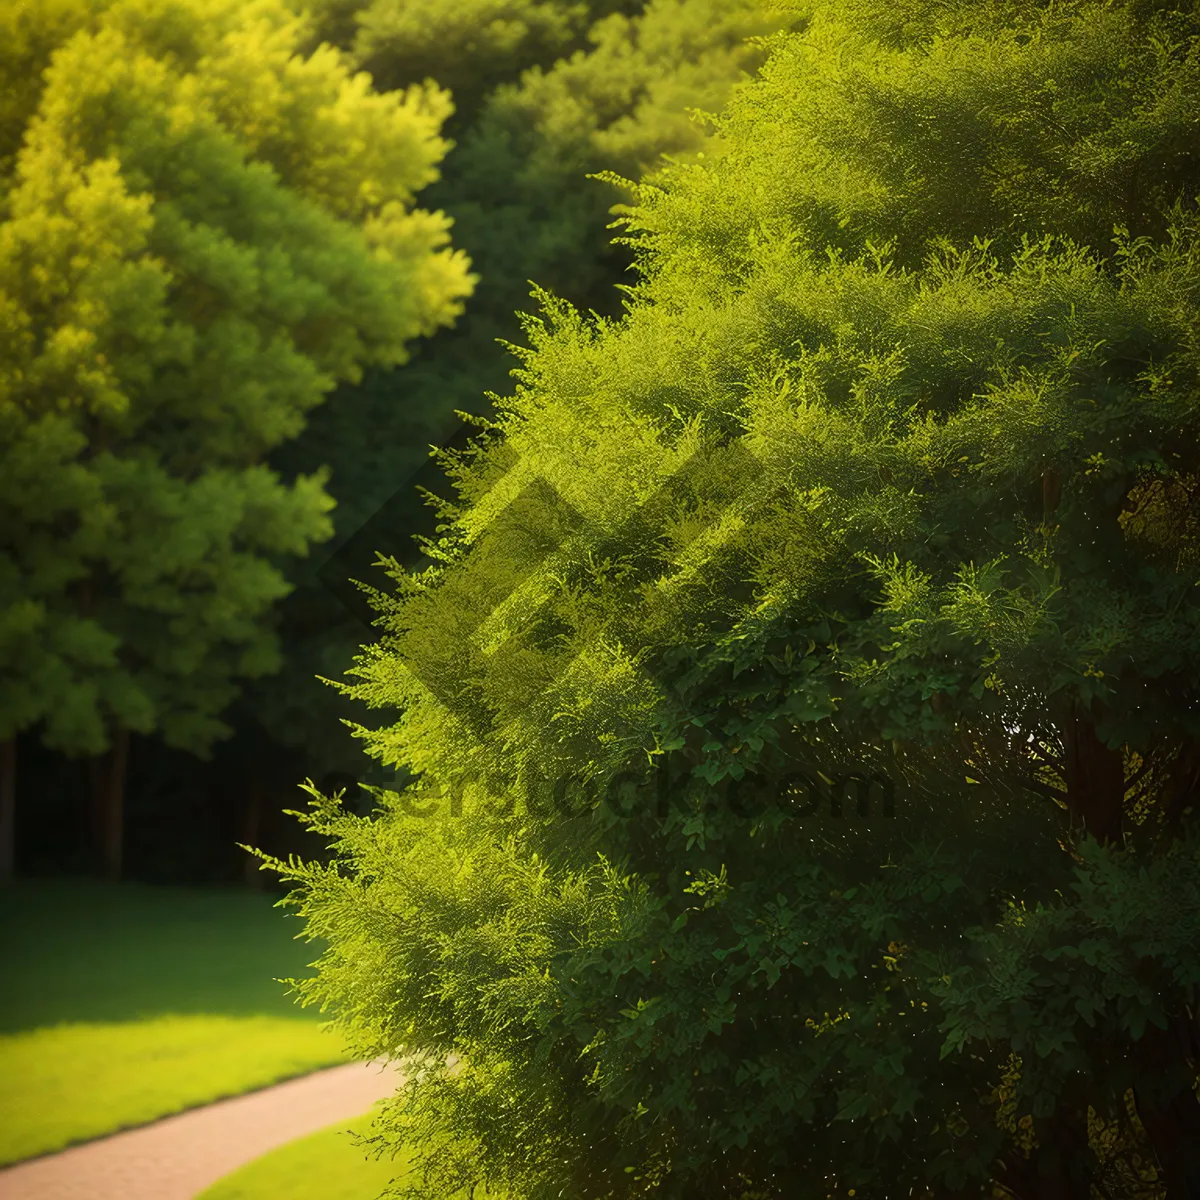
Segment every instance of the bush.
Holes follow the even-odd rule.
[[[1193,11],[1143,3],[885,5],[814,5],[805,28],[773,38],[771,59],[717,121],[719,154],[659,171],[628,212],[643,278],[622,321],[588,320],[543,291],[516,390],[469,462],[446,463],[459,491],[430,571],[413,576],[392,561],[395,594],[375,593],[383,636],[359,658],[346,693],[401,717],[360,735],[371,755],[416,777],[361,819],[315,791],[306,822],[333,844],[332,865],[272,862],[326,953],[302,998],[328,1004],[362,1055],[425,1052],[428,1069],[382,1118],[379,1142],[416,1138],[422,1170],[388,1194],[434,1199],[476,1178],[534,1199],[988,1195],[1192,1194],[1200,1165],[1195,1053],[1200,844],[1189,821],[1200,775],[1196,509],[1200,382],[1196,322],[1200,165],[1179,132],[1200,117],[1200,25]],[[856,775],[876,778],[894,795],[894,816],[804,815]]]

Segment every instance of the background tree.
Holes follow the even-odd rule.
[[[90,756],[105,872],[120,873],[123,782],[129,733],[145,734],[200,755],[231,729],[219,718],[243,680],[279,669],[278,643],[264,617],[289,588],[280,565],[331,534],[325,471],[284,479],[264,461],[270,450],[295,435],[337,381],[359,379],[362,363],[403,363],[407,343],[453,321],[474,281],[463,253],[446,249],[448,219],[411,208],[447,148],[437,133],[451,106],[448,95],[431,86],[380,97],[328,49],[297,55],[306,24],[276,0],[120,0],[14,8],[4,18],[4,208],[0,234],[0,428],[0,527],[5,530],[0,644],[6,775],[0,794],[12,800],[13,735],[39,720],[48,747]]]
[[[1196,930],[1200,922],[1200,844],[1192,818],[1197,792],[1197,488],[1200,376],[1193,297],[1200,282],[1200,164],[1190,131],[1200,119],[1200,23],[1191,7],[1142,3],[882,5],[813,5],[803,31],[778,36],[758,80],[733,92],[712,161],[672,165],[644,184],[629,215],[643,278],[622,321],[587,318],[545,292],[516,389],[470,461],[446,459],[459,495],[420,575],[390,564],[397,592],[373,596],[385,633],[361,656],[346,694],[402,715],[360,735],[369,754],[414,776],[367,821],[315,791],[308,823],[336,846],[334,866],[273,864],[328,951],[301,996],[328,1003],[364,1055],[425,1051],[428,1067],[378,1121],[380,1145],[422,1146],[421,1171],[392,1194],[434,1198],[481,1177],[529,1197],[893,1196],[1188,1197],[1200,1187]],[[869,771],[895,788],[895,819],[846,825],[805,812],[805,799],[833,802],[821,781]]]
[[[584,48],[592,23],[611,13],[635,14],[643,8],[646,0],[469,0],[453,5],[424,0],[307,0],[306,8],[313,15],[317,36],[346,51],[357,65],[369,72],[380,90],[391,90],[431,77],[454,94],[456,106],[451,131],[456,134],[472,124],[487,96],[500,84],[514,80],[531,66],[548,67]]]

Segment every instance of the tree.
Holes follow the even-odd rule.
[[[343,384],[332,403],[315,413],[305,433],[272,453],[272,465],[287,474],[331,468],[330,489],[338,501],[330,558],[295,562],[288,571],[295,590],[278,608],[285,667],[245,692],[230,720],[241,729],[265,728],[298,757],[289,788],[301,774],[300,755],[314,777],[331,770],[363,773],[362,753],[341,722],[355,717],[354,707],[317,680],[337,675],[357,651],[373,614],[349,580],[371,580],[376,550],[415,560],[413,533],[433,533],[434,519],[417,486],[438,490],[439,473],[428,449],[471,434],[454,416],[506,385],[511,360],[503,343],[522,337],[514,310],[526,300],[530,275],[564,291],[577,303],[606,308],[631,259],[626,248],[608,243],[609,210],[629,189],[584,174],[613,170],[637,179],[667,154],[686,162],[707,144],[706,130],[686,110],[719,108],[732,87],[763,61],[765,50],[746,39],[776,30],[790,18],[762,13],[756,3],[656,0],[635,15],[603,14],[588,31],[588,47],[554,63],[543,62],[529,49],[511,63],[513,78],[497,86],[482,103],[467,99],[473,117],[445,161],[443,176],[424,194],[431,204],[453,215],[456,243],[465,249],[482,278],[460,322],[427,341],[401,369],[368,371],[360,384]],[[420,73],[403,67],[439,26],[431,20],[404,25],[415,42],[392,41],[395,59],[377,67],[376,82],[419,78]],[[427,65],[440,84],[459,79],[458,49],[441,38],[441,57]],[[438,20],[450,21],[459,10],[442,6]]]
[[[628,198],[627,180],[637,181],[667,158],[685,162],[714,151],[702,122],[706,111],[721,108],[732,89],[756,70],[766,58],[758,39],[788,26],[795,19],[753,0],[654,0],[636,15],[612,14],[596,22],[587,35],[591,46],[546,68],[534,64],[515,82],[501,84],[487,99],[476,126],[464,134],[433,194],[456,217],[456,233],[468,239],[482,276],[479,297],[500,324],[516,329],[512,312],[527,301],[530,277],[576,304],[608,313],[613,306],[613,286],[627,273],[631,257],[604,232],[613,204]],[[497,175],[512,181],[504,190],[493,187]]]
[[[1196,929],[1200,927],[1198,554],[1200,195],[1200,21],[1192,7],[1140,2],[894,4],[814,4],[806,28],[776,37],[759,79],[736,90],[718,124],[719,155],[659,171],[627,213],[642,276],[620,321],[588,318],[544,291],[516,391],[467,457],[445,461],[459,494],[421,575],[389,564],[396,591],[374,595],[383,635],[359,657],[347,695],[401,715],[360,734],[369,755],[415,775],[365,820],[315,791],[304,821],[335,846],[330,867],[270,860],[326,951],[300,998],[328,1005],[363,1055],[424,1052],[427,1066],[377,1121],[377,1146],[419,1148],[420,1170],[390,1193],[432,1199],[479,1179],[529,1197],[1005,1196],[1031,1200],[1143,1195],[1178,1200],[1200,1189]],[[893,791],[894,818],[820,819],[855,780]]]
[[[637,14],[645,5],[645,0],[462,0],[452,6],[432,0],[303,0],[303,9],[313,17],[313,36],[339,48],[359,67],[369,72],[379,90],[393,90],[431,78],[451,91],[457,105],[452,127],[455,134],[473,123],[486,97],[501,83],[512,81],[533,64],[546,67],[586,46],[586,35],[595,21],[611,13]]]
[[[328,47],[303,58],[294,51],[308,27],[278,0],[121,0],[99,4],[66,1],[4,14],[3,212],[0,216],[0,527],[6,531],[0,569],[0,667],[6,771],[0,794],[11,805],[14,734],[40,721],[48,747],[91,756],[106,872],[120,872],[120,810],[129,733],[152,735],[201,755],[230,729],[219,718],[243,680],[279,669],[279,651],[266,616],[288,589],[280,564],[329,536],[331,500],[320,470],[285,482],[263,462],[270,450],[301,432],[309,413],[339,381],[361,378],[361,364],[405,362],[408,343],[454,321],[474,282],[463,253],[446,248],[448,218],[411,207],[447,149],[437,132],[451,107],[448,96],[432,86],[380,97]]]

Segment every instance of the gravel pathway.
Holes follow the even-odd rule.
[[[0,1170],[0,1200],[189,1200],[228,1173],[272,1149],[341,1120],[348,1120],[367,1112],[375,1101],[393,1095],[400,1081],[396,1068],[378,1064],[353,1063],[327,1069],[252,1093],[220,1101],[50,1155]]]

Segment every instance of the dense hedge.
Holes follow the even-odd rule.
[[[1195,1101],[1200,859],[1192,814],[1200,768],[1197,710],[1198,250],[1200,22],[1193,10],[1152,3],[888,3],[817,4],[725,108],[712,156],[647,180],[629,217],[644,278],[621,321],[588,319],[544,292],[515,392],[480,437],[474,459],[446,463],[460,494],[423,575],[393,565],[394,593],[374,595],[382,636],[360,656],[348,694],[396,715],[358,732],[371,756],[415,773],[369,820],[316,793],[308,821],[335,849],[331,865],[273,862],[327,953],[301,995],[327,1004],[363,1054],[425,1053],[429,1067],[379,1121],[379,1144],[416,1143],[423,1168],[392,1194],[438,1200],[479,1179],[531,1200],[637,1197],[1007,1196],[1190,1195],[1200,1183],[1200,1108]],[[853,775],[877,776],[895,811],[849,812]]]

